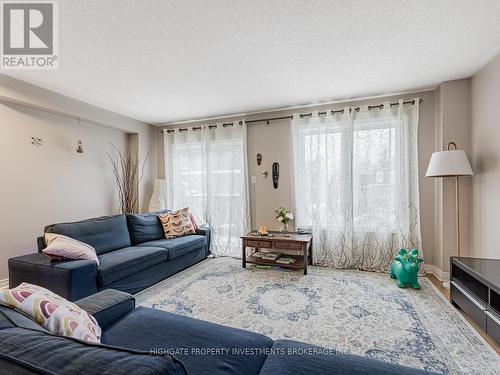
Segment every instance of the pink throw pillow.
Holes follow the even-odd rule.
[[[75,259],[94,260],[99,266],[99,261],[95,249],[91,246],[82,242],[63,235],[52,233],[45,233],[45,239],[47,246],[42,252],[50,256],[58,257],[68,259]]]

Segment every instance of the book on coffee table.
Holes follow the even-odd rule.
[[[271,252],[267,252],[269,253],[265,253],[265,255],[261,258],[263,259],[270,260],[274,260],[278,259],[281,254],[279,253]]]
[[[296,259],[288,257],[281,257],[276,260],[276,263],[287,264],[292,264],[296,262]]]

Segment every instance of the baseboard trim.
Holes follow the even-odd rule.
[[[9,285],[9,279],[7,278],[5,279],[1,279],[0,282],[0,287],[5,287]]]
[[[449,272],[444,272],[437,267],[437,266],[430,264],[425,264],[424,268],[426,273],[430,273],[434,275],[435,277],[441,281],[446,282],[444,281],[449,281],[449,276],[450,278]]]

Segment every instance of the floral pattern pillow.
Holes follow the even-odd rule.
[[[42,287],[26,283],[22,283],[17,287],[12,289],[4,288],[0,289],[0,303],[13,308],[27,315],[50,332],[58,335],[75,338],[87,342],[100,343],[101,329],[94,317],[73,303]]]
[[[163,226],[165,234],[165,238],[172,238],[189,234],[196,234],[195,229],[190,215],[189,208],[187,207],[176,211],[172,211],[168,213],[158,215],[161,222]]]

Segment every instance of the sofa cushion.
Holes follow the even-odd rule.
[[[136,246],[134,247],[128,247],[99,256],[100,264],[97,275],[98,283],[100,287],[108,285],[116,281],[139,272],[157,264],[168,261],[168,250],[160,247],[142,247]]]
[[[85,243],[93,247],[98,255],[104,254],[112,251],[130,246],[130,236],[128,230],[127,223],[125,215],[115,215],[89,219],[77,222],[53,224],[45,227],[45,232],[60,234],[77,240]]]
[[[122,348],[117,348],[95,344],[91,344],[68,338],[55,336],[45,332],[34,331],[20,328],[9,328],[0,331],[0,359],[8,358],[10,363],[14,363],[21,368],[30,369],[33,373],[52,374],[128,374],[132,373],[142,375],[157,374],[182,375],[186,374],[183,364],[168,354],[159,356],[151,355],[149,351],[139,352]]]
[[[416,369],[375,360],[355,355],[344,354],[333,349],[329,349],[300,342],[289,340],[277,340],[273,345],[269,355],[265,361],[260,373],[260,375],[309,375],[313,374],[318,375],[336,374],[341,375],[409,375],[430,374],[427,372]]]
[[[157,264],[142,271],[116,281],[99,289],[101,290],[110,288],[134,294],[139,292],[175,274],[197,263],[206,258],[206,250],[202,248],[197,251],[191,252],[179,258],[174,259],[167,262]]]
[[[249,375],[258,374],[273,340],[261,334],[211,323],[154,309],[139,307],[119,321],[104,331],[102,340],[105,344],[122,346],[139,350],[156,350],[171,351],[186,367],[189,375],[206,374],[236,374]]]
[[[126,214],[126,217],[131,240],[132,244],[135,245],[145,242],[165,238],[164,230],[158,215],[167,213],[170,210],[162,210],[162,211],[140,214]]]
[[[147,247],[151,246],[156,247],[160,247],[168,249],[169,255],[170,260],[178,258],[190,252],[195,251],[207,245],[207,240],[205,236],[195,235],[190,235],[168,239],[163,239],[145,242],[140,245],[141,246]]]

